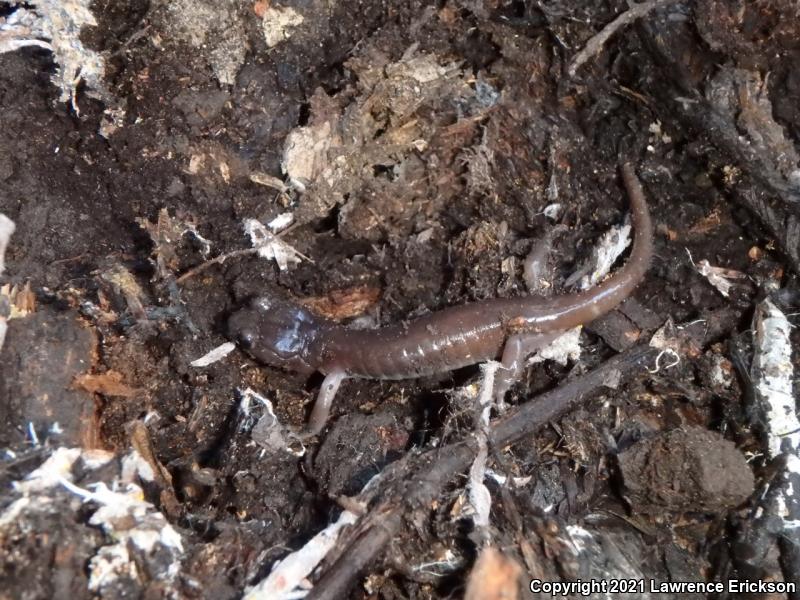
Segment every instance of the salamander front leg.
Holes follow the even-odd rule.
[[[322,384],[310,416],[307,427],[307,433],[310,435],[316,435],[323,429],[328,419],[332,403],[341,383],[347,376],[343,370],[334,370],[327,374]]]
[[[502,402],[506,392],[514,383],[520,379],[526,358],[538,350],[546,346],[562,335],[563,331],[547,333],[519,333],[511,335],[505,343],[501,361],[504,368],[496,374],[494,393],[498,402]]]

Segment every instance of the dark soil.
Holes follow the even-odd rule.
[[[80,487],[122,476],[121,457],[135,448],[157,472],[144,495],[184,537],[179,576],[163,579],[167,558],[114,587],[89,592],[90,561],[108,541],[89,520],[93,509],[63,489],[53,493],[54,511],[0,525],[0,598],[149,596],[236,598],[337,516],[340,497],[356,495],[371,477],[401,458],[472,435],[472,406],[454,390],[480,381],[479,368],[403,382],[347,380],[337,395],[330,426],[302,457],[260,443],[254,427],[263,413],[244,414],[240,395],[248,386],[270,400],[281,423],[302,426],[321,380],[258,365],[239,350],[204,369],[189,364],[225,340],[225,319],[253,295],[291,297],[330,317],[384,325],[469,300],[525,294],[521,263],[533,244],[559,223],[567,226],[554,239],[552,291],[569,294],[565,280],[588,257],[601,234],[623,220],[628,208],[617,165],[632,160],[646,189],[656,227],[656,255],[646,280],[622,309],[584,329],[582,358],[566,366],[540,362],[508,396],[521,405],[649,337],[666,323],[700,323],[678,365],[651,373],[640,367],[619,388],[598,390],[582,406],[525,441],[490,451],[490,467],[521,482],[502,486],[492,480],[492,530],[497,546],[523,566],[522,582],[541,574],[567,579],[586,575],[560,540],[568,526],[579,525],[594,534],[598,554],[635,556],[638,576],[663,580],[725,579],[738,573],[734,545],[769,474],[737,360],[749,357],[754,303],[781,287],[785,311],[797,313],[798,199],[796,151],[800,142],[800,24],[792,1],[673,3],[620,30],[570,78],[567,69],[576,52],[629,5],[625,1],[286,2],[305,18],[276,46],[268,48],[259,16],[269,3],[95,1],[98,26],[83,32],[86,45],[106,54],[109,101],[92,99],[79,87],[77,115],[50,82],[53,55],[31,47],[0,56],[0,210],[16,223],[1,283],[31,287],[36,311],[11,320],[0,358],[0,446],[10,449],[0,466],[0,515],[19,497],[12,487],[59,446],[109,450],[118,458],[103,472],[74,472]],[[455,473],[423,522],[411,522],[351,587],[352,598],[444,598],[462,595],[478,551],[464,506],[464,477]],[[246,253],[177,280],[209,258],[249,247],[243,220],[268,222],[289,211],[296,221],[280,238],[308,258],[281,271],[275,263]],[[264,174],[288,182],[281,169],[287,137],[303,132],[330,145],[294,170],[305,192],[262,185]],[[725,298],[693,266],[701,260],[743,274]],[[245,49],[231,84],[221,84],[216,62],[223,41]],[[214,16],[206,43],[192,46],[181,10]],[[774,551],[765,555],[756,576],[785,580]],[[125,112],[117,130],[99,135],[111,104]],[[206,257],[191,227],[213,245]],[[543,213],[552,204],[562,205],[555,223]],[[447,567],[416,568],[440,560]]]

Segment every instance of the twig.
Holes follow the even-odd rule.
[[[198,265],[190,269],[176,279],[176,284],[181,284],[185,281],[214,265],[223,263],[227,259],[253,254],[258,254],[260,247],[251,248],[238,250],[223,254]],[[291,232],[299,226],[297,222],[276,234],[272,234],[277,238],[281,238]],[[301,253],[294,250],[297,255],[306,260],[313,263],[313,260]]]
[[[393,465],[394,471],[384,479],[384,490],[379,501],[363,519],[353,532],[342,538],[337,559],[321,577],[307,597],[308,600],[333,600],[344,597],[360,573],[383,552],[389,541],[397,536],[406,521],[421,523],[429,516],[431,503],[439,496],[443,488],[455,475],[464,471],[474,458],[477,448],[476,440],[470,439],[428,451],[400,465]],[[491,426],[491,442],[496,447],[504,447],[530,435],[540,427],[568,412],[611,380],[620,381],[635,374],[635,367],[652,358],[656,350],[645,345],[640,345],[614,357],[593,371],[561,386],[508,413]]]
[[[181,284],[185,281],[214,265],[223,263],[227,259],[258,253],[258,248],[249,248],[234,251],[220,255],[196,266],[190,269],[176,279],[176,283]]]
[[[650,1],[632,5],[627,11],[621,14],[587,42],[584,48],[575,55],[568,69],[568,75],[573,78],[580,67],[601,51],[603,47],[610,37],[619,30],[656,9],[678,1],[676,0],[650,0]]]

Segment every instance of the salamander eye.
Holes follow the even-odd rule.
[[[245,350],[249,350],[253,347],[255,340],[255,335],[251,331],[245,330],[238,333],[237,338],[237,343],[241,348]]]

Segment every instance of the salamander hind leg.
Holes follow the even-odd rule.
[[[327,374],[320,389],[309,419],[306,432],[308,436],[316,435],[324,428],[329,416],[332,403],[341,383],[347,376],[343,370],[334,370]]]
[[[497,372],[494,390],[495,397],[500,404],[506,393],[514,383],[520,380],[526,358],[538,350],[546,346],[562,335],[564,331],[558,331],[547,333],[517,333],[510,336],[504,345],[501,361],[503,368]]]

